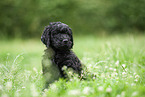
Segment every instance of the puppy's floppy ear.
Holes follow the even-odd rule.
[[[50,45],[50,26],[49,26],[45,27],[45,28],[41,37],[41,41],[47,46],[45,47],[49,47]]]
[[[71,49],[73,47],[74,43],[73,42],[73,38],[72,29],[70,27],[69,30],[71,33],[71,37],[70,35],[72,44]]]

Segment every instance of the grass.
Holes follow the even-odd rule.
[[[4,40],[0,41],[0,96],[5,97],[18,97],[16,96],[25,97],[42,96],[55,97],[59,96],[64,97],[75,97],[73,96],[82,97],[132,97],[130,96],[139,97],[145,97],[145,39],[145,35],[113,35],[115,36],[101,37],[89,36],[75,37],[74,41],[75,43],[73,50],[80,59],[82,63],[86,65],[89,71],[97,76],[92,78],[92,79],[80,81],[78,78],[74,77],[69,81],[66,81],[62,79],[51,84],[50,88],[43,93],[42,94],[42,90],[44,83],[41,68],[41,56],[43,55],[43,51],[45,47],[40,40],[17,40],[19,39],[8,41]]]

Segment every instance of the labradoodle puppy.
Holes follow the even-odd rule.
[[[47,49],[45,50],[45,54],[43,55],[42,64],[42,69],[44,77],[46,81],[46,86],[47,88],[49,84],[60,78],[66,78],[67,76],[67,75],[63,69],[62,70],[63,66],[66,66],[67,68],[71,68],[73,71],[81,76],[82,66],[80,61],[77,57],[71,50],[71,49],[73,46],[73,39],[72,32],[71,28],[67,25],[63,23],[59,22],[51,22],[45,29],[41,37],[41,41],[46,45]]]

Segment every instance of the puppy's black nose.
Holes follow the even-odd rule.
[[[63,42],[66,43],[68,42],[68,39],[63,39]]]

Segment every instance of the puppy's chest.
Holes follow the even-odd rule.
[[[64,62],[70,60],[68,61],[73,61],[74,59],[74,54],[70,51],[68,52],[60,52],[62,53],[59,52],[54,55],[54,60],[56,64],[60,64]]]

